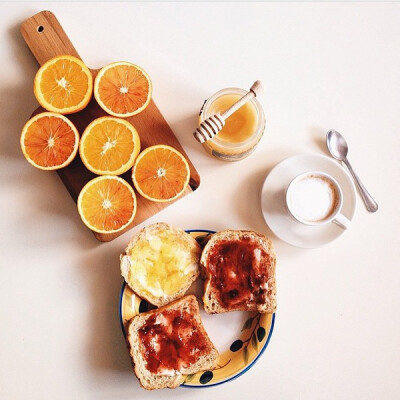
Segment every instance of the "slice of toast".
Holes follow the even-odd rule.
[[[205,311],[211,314],[242,310],[247,311],[257,311],[263,313],[273,313],[276,309],[276,286],[275,275],[276,257],[271,241],[263,235],[252,231],[226,230],[213,235],[204,248],[202,253],[200,262],[207,276],[205,283],[203,300]]]
[[[121,273],[127,283],[136,294],[156,306],[162,306],[183,296],[200,273],[199,261],[202,249],[195,239],[180,228],[173,227],[165,223],[156,223],[146,227],[133,236],[126,249],[125,254],[121,255]]]
[[[219,359],[219,353],[209,338],[203,326],[200,316],[198,303],[194,295],[188,295],[165,306],[136,316],[129,322],[127,338],[134,371],[143,387],[148,390],[164,388],[174,388],[180,385],[185,379],[185,375],[197,373],[199,371],[212,369],[216,367]]]

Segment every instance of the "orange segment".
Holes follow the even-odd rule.
[[[54,170],[62,168],[71,163],[77,153],[79,141],[79,135],[77,130],[73,123],[63,116],[63,115],[49,112],[45,112],[36,115],[27,122],[23,128],[20,141],[22,151],[26,159],[33,165],[38,168],[45,170]]]
[[[164,202],[174,200],[182,194],[188,185],[190,177],[190,171],[188,163],[182,154],[172,147],[164,145],[156,145],[146,148],[137,158],[133,170],[132,177],[135,188],[143,197],[156,202]]]
[[[85,166],[94,173],[100,175],[119,175],[129,170],[133,165],[136,158],[140,151],[140,138],[135,128],[128,122],[122,119],[111,117],[101,117],[91,122],[85,130],[82,136],[79,148],[81,158]]]
[[[40,105],[49,111],[58,112],[64,114],[68,114],[76,112],[83,109],[89,103],[93,90],[93,79],[90,71],[81,60],[73,56],[63,55],[54,58],[45,63],[38,71],[35,77],[34,84],[34,93]]]
[[[119,232],[131,224],[136,213],[136,196],[132,188],[126,181],[121,178],[113,176],[102,176],[93,179],[87,183],[81,191],[79,195],[77,204],[79,213],[85,225],[93,231],[100,233],[110,233]]]
[[[94,88],[94,95],[98,103],[105,111],[111,115],[124,118],[138,114],[146,108],[150,101],[152,92],[152,86],[150,78],[146,72],[141,68],[134,64],[126,62],[117,62],[108,65],[101,69],[95,79]]]

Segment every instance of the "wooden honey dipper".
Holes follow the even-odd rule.
[[[249,92],[241,98],[224,112],[222,114],[218,113],[208,118],[202,122],[193,134],[198,142],[203,143],[211,139],[221,131],[225,124],[226,119],[230,117],[236,111],[249,101],[261,93],[263,89],[261,81],[257,80],[251,87]]]

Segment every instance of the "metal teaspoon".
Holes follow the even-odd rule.
[[[378,205],[369,193],[361,182],[356,174],[353,170],[348,160],[347,161],[348,146],[346,141],[342,135],[338,132],[334,130],[330,130],[327,134],[326,139],[326,143],[330,153],[336,159],[344,162],[351,174],[355,182],[361,197],[366,207],[369,212],[376,212],[378,209]]]

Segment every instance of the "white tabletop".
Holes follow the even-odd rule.
[[[252,397],[270,399],[398,399],[400,395],[399,231],[400,69],[400,4],[297,3],[293,4],[188,3],[113,3],[12,3],[0,5],[0,105],[0,202],[1,218],[0,245],[0,399],[175,399],[239,399]],[[147,392],[141,389],[131,370],[129,357],[120,329],[117,310],[120,285],[119,257],[132,232],[106,244],[99,243],[81,222],[76,207],[56,174],[33,169],[24,159],[18,146],[21,128],[37,104],[31,87],[37,64],[19,33],[20,22],[43,9],[52,9],[88,66],[98,67],[117,60],[129,60],[146,68],[154,82],[154,99],[200,173],[202,181],[199,189],[146,222],[164,221],[185,228],[205,228],[209,229],[242,228],[263,232],[273,240],[277,254],[278,307],[275,328],[268,349],[253,368],[238,379],[217,387],[199,390],[184,389]],[[327,154],[323,143],[326,131],[333,128],[344,134],[349,143],[351,163],[381,207],[376,214],[368,214],[360,201],[351,229],[334,242],[316,250],[304,250],[292,247],[274,237],[262,218],[259,197],[263,180],[274,165],[285,157],[299,153]],[[264,82],[263,104],[268,122],[264,138],[254,154],[239,163],[223,163],[207,155],[191,136],[202,101],[219,89],[230,86],[246,88],[257,78]]]

